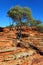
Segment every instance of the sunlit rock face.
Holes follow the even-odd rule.
[[[38,32],[38,29],[36,27],[27,27],[27,26],[23,26],[21,27],[21,35],[22,35],[21,39],[19,40],[19,39],[17,39],[18,28],[16,27],[15,28],[12,28],[12,30],[10,30],[10,28],[0,28],[0,65],[10,65],[11,64],[11,65],[43,65],[43,33]],[[2,30],[1,30],[2,29]],[[3,30],[3,31],[2,31]]]
[[[22,26],[21,28],[21,32],[22,38],[21,36],[21,41],[17,39],[17,35],[18,31],[17,28],[13,28],[11,31],[10,28],[4,28],[2,33],[1,31],[0,34],[0,47],[6,47],[9,46],[7,47],[12,46],[17,46],[19,42],[20,43],[22,43],[20,45],[25,47],[29,47],[29,44],[36,47],[40,50],[43,51],[43,33],[38,32],[36,27],[32,27]]]

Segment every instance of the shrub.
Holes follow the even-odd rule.
[[[43,33],[43,24],[39,24],[37,25],[38,31]]]

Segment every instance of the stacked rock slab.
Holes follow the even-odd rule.
[[[43,53],[43,33],[38,32],[37,30],[38,29],[34,27],[30,27],[22,26],[21,31],[22,36],[21,41],[17,39],[17,34],[15,34],[19,31],[15,28],[13,28],[13,30],[8,29],[10,28],[4,28],[2,32],[0,32],[0,65],[43,65],[43,55],[42,55],[36,51],[38,51],[39,51]],[[38,50],[36,50],[36,49],[37,49]]]

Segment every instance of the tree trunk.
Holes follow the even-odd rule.
[[[17,23],[18,27],[17,25],[18,31],[17,37],[20,41],[22,37],[21,32],[21,18],[20,21]]]

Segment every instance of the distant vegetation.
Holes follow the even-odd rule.
[[[43,24],[39,24],[37,25],[38,31],[43,33]]]

